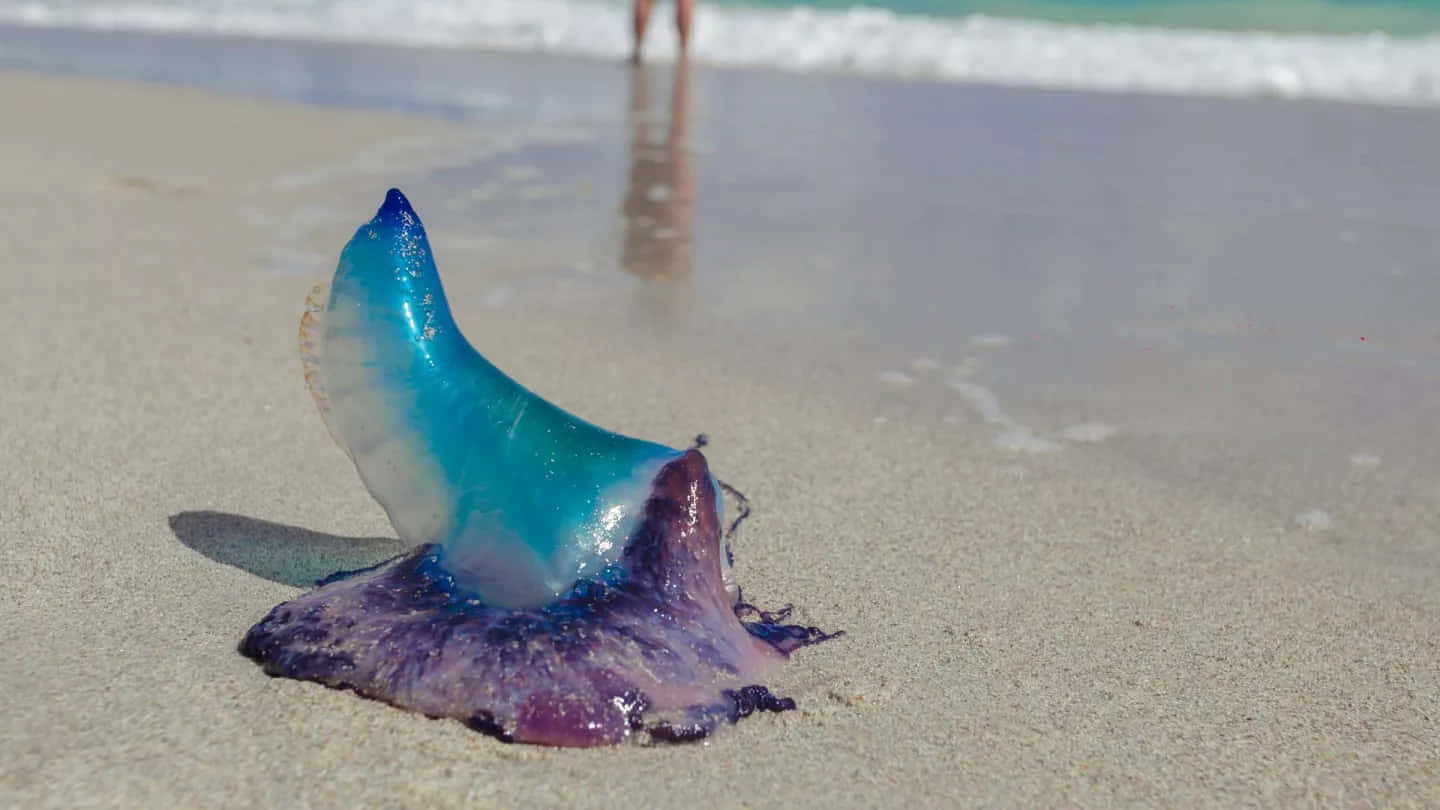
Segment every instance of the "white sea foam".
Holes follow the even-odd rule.
[[[946,384],[963,397],[987,424],[997,426],[999,430],[994,437],[994,445],[1009,452],[1039,454],[1059,451],[1063,447],[1058,442],[1036,435],[1032,428],[1016,421],[1003,411],[996,396],[990,389],[976,383],[959,380],[951,380]]]
[[[1320,35],[1207,32],[1109,25],[1084,26],[982,17],[933,18],[858,7],[846,10],[723,8],[700,4],[692,44],[697,61],[727,66],[759,66],[804,71],[825,70],[1040,86],[1216,95],[1274,95],[1440,106],[1440,36],[1405,38],[1380,35]],[[397,44],[552,52],[617,60],[629,51],[627,9],[622,0],[427,0],[421,3],[392,0],[109,0],[0,0],[0,21],[44,25],[386,42]],[[675,51],[675,38],[670,25],[656,24],[651,37],[650,54],[668,59]]]
[[[986,387],[973,382],[957,381],[949,381],[947,385],[962,396],[974,409],[986,423],[1006,427],[1014,427],[1016,423],[1002,410],[994,393]]]

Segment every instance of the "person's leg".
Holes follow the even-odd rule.
[[[676,23],[679,40],[679,58],[683,59],[688,56],[688,44],[690,24],[693,11],[693,0],[676,0]]]
[[[632,61],[638,64],[641,59],[642,44],[650,13],[652,0],[634,0],[633,13],[633,42]]]

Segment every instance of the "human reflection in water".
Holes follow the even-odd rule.
[[[650,75],[643,64],[632,67],[629,117],[631,129],[630,161],[625,198],[621,207],[624,229],[620,260],[622,268],[646,283],[642,296],[674,316],[687,309],[691,293],[694,185],[689,138],[689,70],[687,61],[682,59],[675,66],[668,119],[664,140],[659,139],[658,116],[652,113],[650,101]]]

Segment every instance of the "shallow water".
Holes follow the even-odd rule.
[[[279,277],[327,274],[336,248],[391,184],[402,185],[428,224],[444,271],[471,291],[470,312],[500,308],[613,319],[614,327],[752,356],[750,361],[799,385],[823,369],[873,405],[876,424],[924,425],[941,442],[947,432],[984,432],[1001,456],[1022,465],[1036,454],[1088,453],[1185,490],[1252,505],[1279,527],[1367,539],[1365,549],[1435,562],[1434,512],[1440,498],[1440,168],[1431,158],[1440,112],[1332,104],[1196,99],[1028,90],[659,67],[636,73],[622,66],[456,52],[236,40],[25,32],[34,65],[106,74],[322,103],[445,115],[466,127],[458,137],[294,176],[279,185],[320,191],[320,199],[274,227],[267,267]],[[13,60],[17,33],[9,31],[0,44]]]

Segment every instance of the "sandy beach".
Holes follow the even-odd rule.
[[[793,313],[838,265],[801,262],[852,224],[842,205],[811,208],[813,229],[772,248],[769,262],[658,280],[616,269],[619,244],[587,241],[589,217],[613,218],[624,192],[625,96],[613,112],[615,156],[598,156],[561,121],[510,125],[511,185],[478,194],[475,122],[262,100],[178,87],[0,72],[0,144],[0,243],[6,246],[0,387],[0,613],[0,805],[19,807],[471,807],[1434,806],[1440,803],[1440,519],[1433,160],[1434,113],[1223,101],[1234,120],[1326,125],[1295,161],[1337,139],[1379,138],[1370,177],[1396,177],[1390,188],[1350,178],[1308,188],[1319,229],[1393,234],[1392,286],[1348,322],[1319,303],[1282,312],[1263,284],[1239,288],[1250,312],[1211,306],[1193,271],[1135,295],[1155,319],[1091,308],[1065,353],[1054,299],[1028,310],[1028,281],[957,284],[991,299],[956,304],[949,321],[897,297],[875,300],[886,318],[918,313],[890,342],[865,314],[822,324]],[[535,390],[599,425],[678,446],[705,431],[711,467],[757,506],[736,547],[736,576],[756,603],[795,603],[799,619],[847,635],[796,654],[772,689],[798,700],[798,711],[750,718],[704,745],[565,750],[513,745],[318,685],[268,677],[235,649],[246,628],[313,578],[403,551],[309,401],[296,355],[296,324],[307,289],[331,270],[341,244],[398,182],[427,219],[460,325],[489,358]],[[783,209],[788,177],[730,165],[731,187],[713,179],[734,147],[719,124],[701,130],[694,261],[722,267],[737,248],[702,229],[712,219],[743,233],[744,213],[720,214],[742,198]],[[956,207],[993,235],[969,256],[977,265],[1073,254],[1064,231],[1005,227],[1084,200],[1025,195],[978,204],[964,194]],[[1216,263],[1271,187],[1258,181],[1225,205],[1172,211],[1185,239]],[[997,112],[994,141],[1015,144],[1032,111],[1085,105],[1087,96],[969,89]],[[710,79],[703,121],[747,119],[760,130],[784,113],[726,98],[742,75]],[[544,248],[545,186],[516,169],[611,178],[561,195],[554,244]],[[1368,223],[1347,209],[1407,188],[1416,209]],[[1140,213],[1149,182],[1104,164],[1103,172]],[[1034,184],[1064,189],[1079,162],[1033,164]],[[551,67],[529,73],[561,95],[579,70]],[[1200,102],[1156,99],[1133,108],[1199,116]],[[1127,267],[1160,254],[1106,244],[1101,254]],[[1247,317],[1299,343],[1251,341]],[[1269,177],[1266,162],[1237,159],[1236,177]],[[1304,256],[1263,248],[1276,266],[1304,268]],[[826,90],[792,90],[797,103],[825,107]]]

